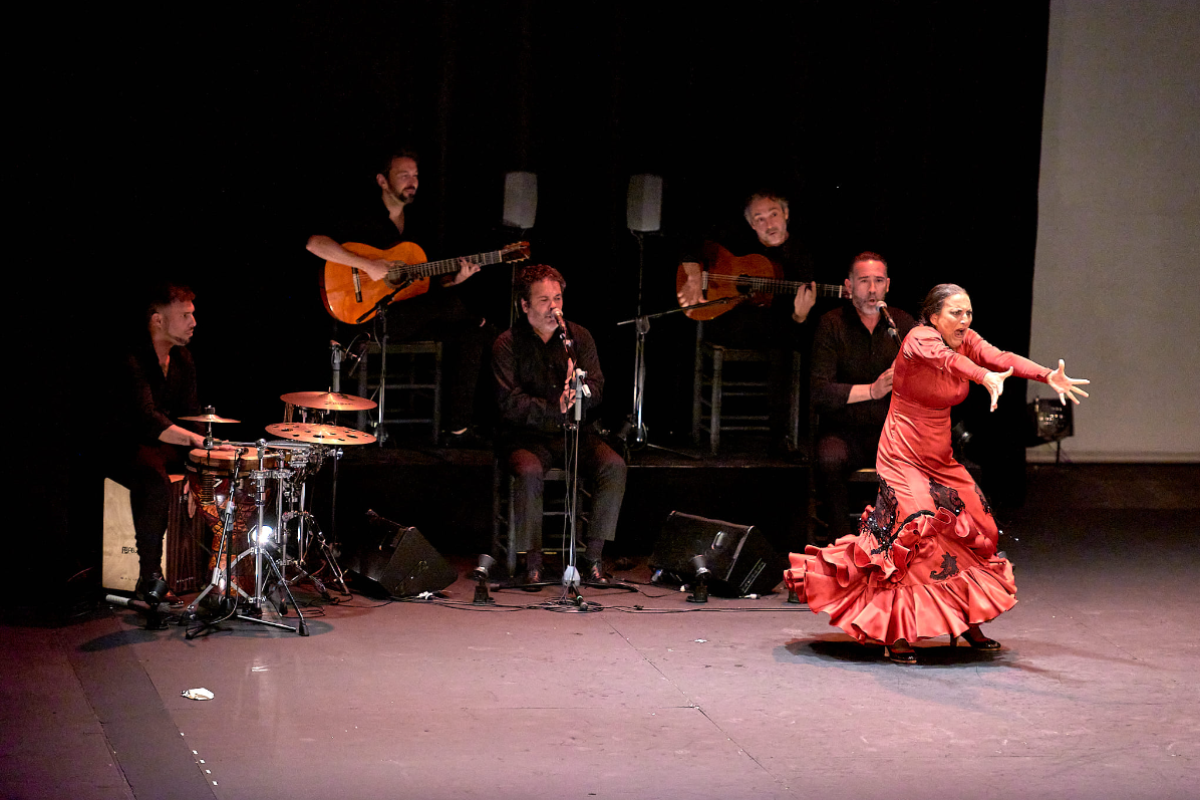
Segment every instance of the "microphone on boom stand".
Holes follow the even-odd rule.
[[[570,359],[575,360],[575,355],[573,345],[573,340],[570,336],[564,317],[561,310],[556,308],[552,312],[557,324],[558,334]]]
[[[898,345],[900,340],[896,324],[892,316],[889,311],[886,303],[881,300],[878,304],[878,309],[885,319],[888,329],[887,333]]]

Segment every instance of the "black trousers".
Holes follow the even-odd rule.
[[[129,489],[136,544],[138,551],[140,576],[145,577],[161,570],[165,533],[168,525],[171,496],[170,472],[184,472],[183,449],[161,442],[154,445],[140,445],[132,456],[113,470],[109,476]]]
[[[457,430],[471,425],[484,357],[490,350],[497,333],[495,327],[479,316],[471,313],[453,291],[433,289],[429,292],[391,305],[388,309],[388,337],[390,341],[399,342],[430,339],[443,342],[445,349],[446,387],[443,413],[447,430]]]
[[[562,434],[529,435],[506,438],[500,455],[514,481],[514,537],[518,551],[540,551],[542,544],[544,477],[546,470],[564,464],[564,442]],[[593,487],[593,501],[588,540],[612,541],[615,537],[617,523],[626,483],[626,465],[622,458],[597,435],[585,432],[580,435],[579,460],[580,478],[589,480]]]
[[[851,473],[859,469],[875,467],[878,445],[882,430],[882,426],[833,430],[823,430],[818,437],[816,448],[816,480],[818,495],[824,502],[825,512],[833,540],[855,532],[857,528],[848,517],[850,513],[847,480]]]

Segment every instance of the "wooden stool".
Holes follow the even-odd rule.
[[[509,578],[515,576],[519,552],[515,537],[514,498],[515,483],[505,464],[497,458],[494,462],[493,489],[493,557],[506,564]],[[546,491],[543,495],[543,520],[547,517],[566,517],[568,513],[565,495],[567,474],[564,469],[552,468],[545,471],[543,478],[544,484],[559,484],[562,488],[562,496],[556,500],[548,500]],[[579,500],[581,509],[577,517],[576,553],[583,551],[587,517],[582,508],[584,499],[591,496],[581,487]],[[547,547],[547,534],[543,525],[543,553],[558,553],[563,549],[553,542]]]
[[[769,382],[770,356],[767,350],[730,348],[704,341],[702,325],[698,325],[694,370],[692,436],[693,442],[699,446],[703,433],[707,432],[711,454],[719,452],[722,431],[769,431]],[[787,438],[792,449],[800,449],[800,393],[802,361],[799,353],[793,353]],[[747,369],[738,369],[739,374],[731,378],[726,371],[727,365],[754,365]],[[730,399],[735,401],[735,414],[725,404]]]

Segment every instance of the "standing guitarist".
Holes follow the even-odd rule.
[[[745,203],[744,216],[754,235],[742,230],[719,238],[721,243],[736,256],[755,254],[764,255],[780,269],[784,280],[800,283],[795,294],[774,294],[765,308],[752,302],[744,302],[706,323],[704,335],[707,341],[733,348],[767,349],[770,355],[769,383],[771,450],[778,454],[791,454],[792,446],[787,437],[787,422],[790,400],[792,352],[802,352],[807,362],[811,334],[805,324],[815,303],[814,261],[797,236],[789,236],[789,209],[787,199],[779,194],[763,191],[752,194]],[[686,307],[702,302],[702,267],[699,249],[684,252],[680,269],[687,277],[677,293],[679,304]],[[802,391],[802,420],[807,419],[807,388]]]
[[[430,291],[388,306],[388,338],[394,342],[436,338],[447,345],[448,400],[445,412],[448,422],[445,443],[451,446],[471,446],[477,443],[471,428],[476,392],[483,356],[489,350],[496,333],[494,326],[467,309],[455,288],[480,270],[480,265],[461,258],[459,272],[432,279]],[[370,217],[333,231],[337,238],[326,235],[311,235],[306,250],[325,260],[356,268],[377,282],[388,275],[388,262],[357,255],[341,245],[353,241],[386,250],[403,241],[411,241],[406,210],[415,198],[419,186],[417,156],[412,150],[402,149],[391,154],[383,164],[384,170],[375,176],[381,192],[382,206]]]

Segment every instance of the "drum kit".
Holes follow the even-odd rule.
[[[331,599],[321,575],[349,595],[343,571],[336,561],[336,547],[323,533],[309,509],[310,501],[309,482],[327,462],[333,462],[331,509],[336,512],[337,467],[345,446],[374,443],[375,436],[329,422],[337,412],[375,409],[375,401],[338,392],[299,392],[282,395],[285,406],[284,422],[266,426],[266,431],[277,439],[251,442],[227,442],[213,439],[213,426],[239,421],[218,416],[210,405],[203,414],[179,419],[206,424],[205,447],[189,451],[188,479],[201,511],[214,534],[210,582],[184,611],[183,621],[199,621],[199,608],[216,608],[215,617],[187,633],[189,639],[232,617],[308,635],[307,623],[291,592],[292,585],[307,579],[326,600]],[[262,617],[273,594],[281,617],[292,607],[299,622],[294,627]],[[292,421],[299,408],[301,422]]]

